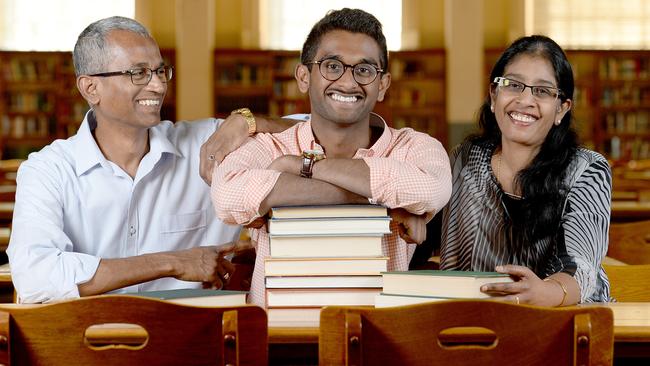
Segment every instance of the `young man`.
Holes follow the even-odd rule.
[[[382,101],[390,83],[390,75],[387,71],[387,48],[381,25],[375,17],[363,11],[348,8],[329,13],[313,27],[303,47],[300,63],[294,73],[301,91],[310,93],[311,118],[279,134],[260,134],[227,157],[213,173],[212,197],[218,217],[231,224],[251,224],[268,213],[271,207],[287,205],[331,204],[376,202],[391,209],[393,218],[406,227],[409,241],[422,242],[426,218],[441,209],[448,201],[451,190],[450,166],[446,152],[439,142],[427,135],[408,129],[396,130],[388,127],[381,117],[371,113],[377,101]],[[252,302],[264,305],[264,258],[269,255],[269,235],[263,228],[250,233],[257,244],[257,255],[251,290]],[[385,255],[389,256],[389,270],[406,270],[415,247],[400,237],[398,225],[391,225],[393,233],[384,236]]]
[[[41,302],[103,293],[114,290],[129,291],[198,287],[203,283],[219,287],[228,280],[234,267],[222,256],[234,246],[240,227],[227,225],[215,219],[209,198],[209,188],[199,176],[200,153],[203,170],[210,171],[213,165],[255,131],[255,120],[237,115],[225,121],[210,119],[191,123],[160,121],[160,110],[173,70],[171,66],[164,64],[156,42],[144,27],[132,19],[113,17],[92,23],[80,34],[73,53],[78,88],[91,107],[76,135],[66,140],[58,140],[31,156],[19,168],[12,235],[8,251],[14,284],[21,302]],[[259,119],[262,130],[271,131],[273,126]]]

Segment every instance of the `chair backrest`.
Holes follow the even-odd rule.
[[[230,365],[259,365],[268,363],[267,334],[267,318],[264,309],[254,306],[223,308],[197,307],[175,304],[155,299],[132,296],[109,295],[84,298],[29,308],[15,308],[9,310],[9,326],[8,345],[11,365]]]
[[[604,307],[545,308],[504,303],[494,301],[458,300],[388,308],[327,307],[321,311],[319,342],[319,355],[320,365],[460,365],[568,365],[611,364],[613,357],[613,315],[611,309]]]
[[[604,265],[603,266],[608,277],[610,284],[611,296],[619,302],[650,302],[650,264],[642,265]]]
[[[611,223],[609,231],[609,241],[608,256],[629,264],[650,264],[650,220],[627,223]]]

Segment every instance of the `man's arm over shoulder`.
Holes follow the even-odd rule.
[[[207,184],[211,184],[212,174],[214,165],[221,163],[227,155],[244,144],[252,133],[274,133],[284,131],[291,127],[300,120],[304,120],[304,115],[294,115],[287,118],[274,118],[255,115],[254,120],[253,131],[251,131],[251,126],[243,115],[239,114],[232,114],[220,123],[219,127],[205,142],[201,147],[200,158],[201,163],[200,168],[200,175]]]

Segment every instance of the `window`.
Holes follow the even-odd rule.
[[[135,13],[135,0],[61,0],[53,1],[31,0],[1,0],[0,5],[0,49],[30,51],[71,51],[80,32],[89,24],[99,19],[114,15],[120,15],[133,18]]]
[[[526,34],[544,34],[552,38],[562,46],[566,48],[577,49],[650,49],[650,1],[639,0],[526,0]]]
[[[344,0],[330,0],[326,2],[320,2],[305,0],[259,0],[260,6],[260,42],[262,48],[273,49],[300,50],[312,26],[330,10],[351,7],[362,9],[376,16],[383,25],[383,32],[386,37],[388,50],[397,50],[401,49],[402,13],[402,1],[390,0],[357,0],[351,5],[350,1]]]

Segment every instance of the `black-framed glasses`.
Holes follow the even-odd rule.
[[[533,96],[540,101],[549,102],[555,101],[559,97],[561,98],[564,94],[561,89],[555,87],[545,86],[531,86],[519,81],[503,77],[496,77],[493,82],[493,84],[499,87],[502,92],[515,96],[522,94],[526,88],[530,88]]]
[[[156,74],[161,81],[166,83],[172,79],[173,73],[173,66],[163,65],[156,69],[152,69],[145,67],[139,67],[121,71],[109,72],[92,74],[88,76],[95,76],[106,77],[124,75],[129,74],[134,85],[147,85],[150,81],[154,73]]]
[[[346,64],[336,59],[324,59],[324,60],[308,62],[306,65],[316,64],[319,65],[319,70],[322,76],[327,80],[332,81],[336,81],[341,78],[347,69],[348,68],[352,69],[352,74],[355,81],[360,85],[367,85],[373,82],[377,77],[377,75],[384,72],[384,70],[374,65],[366,63],[360,63],[353,65]]]

